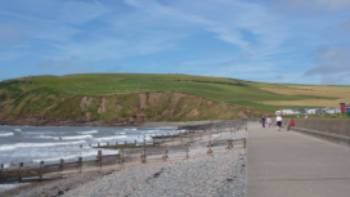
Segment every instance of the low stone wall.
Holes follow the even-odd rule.
[[[342,144],[345,144],[350,146],[350,120],[335,120],[313,119],[310,119],[306,120],[297,120],[296,122],[296,126],[293,130],[317,137],[320,138],[330,141]]]
[[[322,119],[309,119],[307,120],[298,120],[296,121],[297,127],[302,128],[315,130],[338,135],[346,136],[350,137],[350,120],[334,120],[330,119],[326,120]]]

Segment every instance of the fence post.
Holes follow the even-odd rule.
[[[233,140],[232,139],[227,141],[227,145],[226,149],[229,150],[234,148]]]
[[[84,158],[80,157],[78,159],[78,163],[79,173],[82,173],[83,159]]]
[[[243,141],[243,147],[246,148],[247,148],[247,138],[244,138]]]
[[[60,161],[59,170],[62,171],[64,170],[64,159],[60,159]]]
[[[123,164],[125,161],[125,155],[124,148],[121,148],[120,151],[120,164]]]
[[[208,144],[208,149],[207,154],[211,156],[213,155],[212,144],[210,140]]]
[[[18,182],[21,182],[22,180],[22,169],[24,165],[24,164],[22,161],[19,165],[18,172]]]
[[[143,151],[140,157],[141,158],[141,162],[144,163],[146,163],[146,146],[145,148],[146,144],[145,134],[143,137]]]
[[[146,155],[144,150],[141,154],[140,158],[142,163],[146,163]]]
[[[98,150],[97,159],[98,164],[101,169],[102,167],[102,150]]]
[[[162,157],[162,159],[165,163],[168,159],[168,149],[165,149],[164,153]]]
[[[97,143],[97,148],[100,148],[100,142]]]
[[[0,181],[2,179],[2,175],[4,170],[4,165],[2,162],[0,165]]]
[[[41,182],[43,175],[43,173],[44,161],[40,161],[39,168],[39,179]]]
[[[186,147],[186,159],[189,159],[190,155],[189,157],[189,144],[187,144]]]

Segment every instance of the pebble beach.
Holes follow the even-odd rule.
[[[3,195],[4,196],[33,197],[52,197],[57,196],[78,197],[111,197],[119,196],[123,197],[142,196],[150,197],[157,196],[171,197],[182,196],[196,196],[201,197],[206,196],[239,197],[243,197],[245,192],[246,156],[244,150],[219,151],[214,149],[214,156],[203,155],[197,156],[192,154],[190,159],[173,160],[166,162],[152,162],[144,164],[136,164],[125,166],[121,169],[114,171],[87,172],[70,176],[59,180],[28,185]]]

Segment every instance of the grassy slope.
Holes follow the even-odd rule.
[[[19,117],[26,118],[33,117],[54,120],[97,120],[120,121],[141,113],[146,113],[146,120],[182,120],[224,118],[233,118],[234,114],[228,114],[224,109],[236,110],[236,112],[248,108],[255,111],[271,112],[278,107],[273,105],[281,102],[285,106],[289,106],[288,102],[298,102],[308,100],[320,100],[331,102],[339,101],[324,94],[316,94],[317,90],[310,93],[297,91],[298,87],[289,85],[289,91],[283,91],[285,86],[250,82],[224,78],[217,78],[181,75],[132,74],[83,74],[79,75],[69,75],[61,77],[49,76],[32,77],[0,82],[0,118],[15,119]],[[140,108],[141,94],[149,92],[166,92],[167,94],[155,96],[158,104],[146,106],[147,109]],[[174,92],[192,95],[175,101],[171,100]],[[90,99],[88,109],[82,110],[81,101],[84,96]],[[98,113],[104,101],[107,109],[102,113]],[[168,114],[158,115],[165,111],[173,111]],[[147,98],[146,103],[150,102],[153,98]],[[213,101],[215,105],[205,102]],[[174,103],[173,106],[168,106],[170,102]],[[176,111],[174,105],[181,110]],[[200,111],[199,116],[194,110]]]
[[[331,86],[323,85],[325,86],[309,85],[299,85],[289,84],[283,85],[269,84],[265,84],[260,86],[261,89],[275,93],[286,95],[303,95],[312,96],[316,97],[312,99],[292,100],[287,100],[281,99],[277,102],[265,101],[261,102],[268,105],[287,106],[304,106],[327,107],[338,107],[339,103],[343,102],[350,103],[350,86]]]

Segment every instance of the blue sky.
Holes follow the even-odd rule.
[[[0,80],[31,75],[85,73],[97,72],[178,73],[228,77],[260,81],[277,82],[329,84],[350,84],[350,0],[183,0],[30,0],[2,0],[0,4]]]

